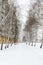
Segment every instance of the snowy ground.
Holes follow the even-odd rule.
[[[38,47],[34,47],[27,45],[24,43],[20,43],[17,45],[12,44],[14,45],[10,47],[9,45],[9,48],[5,49],[7,50],[3,49],[2,52],[0,49],[0,65],[43,65],[43,48],[41,49]]]

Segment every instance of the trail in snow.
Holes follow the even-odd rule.
[[[8,48],[8,49],[5,50],[5,49],[1,51],[0,52],[0,65],[43,65],[43,47],[42,49],[38,48],[32,47],[23,43],[24,44],[20,43],[19,44],[14,46],[13,44],[13,46]]]

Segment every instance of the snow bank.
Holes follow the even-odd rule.
[[[12,46],[5,50],[4,48],[2,51],[0,49],[0,65],[43,65],[43,47],[42,49],[34,47],[27,45],[24,43],[20,43],[16,45],[13,44]]]

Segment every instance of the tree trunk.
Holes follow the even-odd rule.
[[[40,47],[41,49],[42,47],[42,43]]]
[[[2,50],[3,50],[3,46],[4,40],[2,40],[1,49]]]

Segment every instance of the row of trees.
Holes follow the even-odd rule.
[[[1,18],[0,23],[0,34],[2,38],[1,51],[3,49],[4,37],[7,37],[8,39],[8,43],[7,41],[9,47],[9,40],[11,37],[12,41],[12,42],[16,42],[18,39],[18,27],[17,20],[18,22],[16,14],[16,8],[13,3],[10,3],[9,5],[8,0],[2,0],[2,1],[1,4],[2,2],[1,7],[2,5],[1,9],[1,13],[0,20]]]
[[[41,41],[41,46],[42,48],[43,40],[43,12],[42,14],[43,8],[43,3],[42,5],[43,1],[37,0],[34,4],[33,3],[31,7],[30,7],[28,19],[24,30],[27,34],[26,33],[27,38],[27,42],[28,41],[30,45],[31,42],[33,46],[33,43],[35,43],[34,47],[36,44],[36,43],[40,43]],[[40,26],[42,30],[42,38],[40,39],[38,39],[38,30]]]
[[[1,4],[0,13],[1,14],[0,17],[0,35],[2,36],[2,40],[1,49],[2,51],[4,41],[4,37],[7,37],[8,39],[8,45],[6,46],[9,46],[9,40],[10,38],[14,40],[11,42],[17,42],[18,41],[19,29],[17,28],[19,28],[18,24],[18,20],[16,14],[16,8],[13,3],[10,3],[9,5],[8,0],[1,0]],[[39,42],[43,43],[43,11],[42,13],[43,9],[42,6],[43,8],[42,0],[40,1],[41,0],[37,0],[33,5],[32,3],[32,7],[31,5],[29,12],[27,13],[29,14],[27,22],[24,30],[26,33],[26,34],[23,38],[23,39],[25,42],[28,41],[30,45],[31,42],[33,46],[33,42],[35,42],[35,44],[38,42]],[[42,39],[39,40],[37,34],[38,36],[37,32],[40,26],[41,28],[42,26]],[[42,48],[42,43],[41,46]],[[26,36],[26,37],[25,38],[25,36]],[[27,39],[26,40],[26,38],[27,38]],[[34,46],[35,46],[36,45],[34,45]]]

